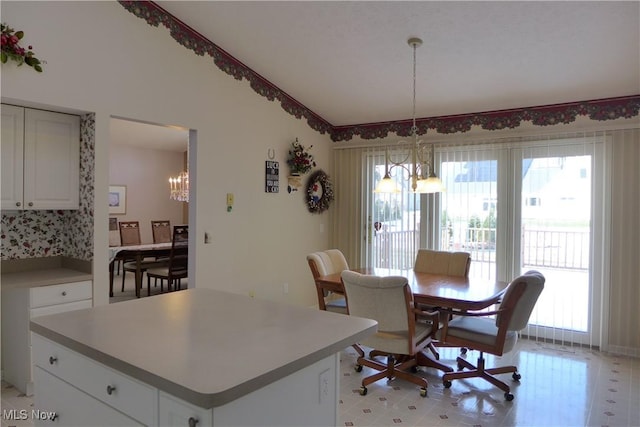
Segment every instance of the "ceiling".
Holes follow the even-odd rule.
[[[117,118],[112,118],[110,122],[110,141],[112,144],[133,146],[166,151],[183,152],[187,151],[189,134],[188,130],[174,126],[163,126]]]
[[[161,7],[335,126],[411,119],[412,112],[412,48],[406,43],[409,37],[419,37],[425,42],[417,49],[416,114],[419,118],[527,107],[640,94],[640,1],[543,2],[421,1],[156,1]]]

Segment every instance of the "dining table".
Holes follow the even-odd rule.
[[[362,268],[351,270],[364,274],[380,276],[402,276],[406,278],[412,290],[414,302],[418,305],[465,311],[475,311],[485,309],[499,303],[509,283],[501,281],[471,277],[463,277],[417,272],[411,269],[404,270],[381,268]],[[320,276],[315,280],[321,283],[324,289],[344,295],[344,288],[341,277],[341,272],[328,275]],[[425,366],[430,366],[445,372],[452,372],[452,368],[428,357],[423,351],[417,354],[418,365]]]
[[[114,268],[115,261],[120,260],[135,260],[136,267],[135,274],[135,291],[136,297],[140,297],[142,285],[143,265],[144,258],[151,258],[166,257],[170,255],[172,245],[171,241],[166,243],[161,243],[121,246],[109,247],[109,271],[110,287],[109,296],[113,298],[113,290]]]

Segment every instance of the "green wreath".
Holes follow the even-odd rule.
[[[333,188],[328,176],[323,170],[318,170],[309,177],[307,184],[307,206],[310,213],[321,213],[328,209],[329,205],[334,200]]]

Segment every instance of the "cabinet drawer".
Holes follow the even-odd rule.
[[[36,426],[117,426],[142,426],[139,423],[77,389],[40,368],[36,367],[34,371],[36,386],[36,392],[34,396],[34,409],[40,416],[33,420]]]
[[[70,302],[83,300],[92,298],[92,281],[84,281],[80,282],[67,283],[56,285],[36,287],[31,289],[30,302],[30,307],[33,308]]]
[[[30,318],[47,315],[60,313],[86,308],[92,308],[92,302],[90,298],[86,300],[76,301],[67,303],[40,307],[29,310]]]
[[[112,407],[146,425],[157,425],[157,389],[136,380],[40,336],[34,333],[33,338],[33,350],[34,364]]]

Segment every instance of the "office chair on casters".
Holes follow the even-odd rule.
[[[344,293],[344,287],[341,285],[337,287],[329,285],[320,280],[319,277],[342,272],[349,269],[346,259],[341,251],[337,249],[328,249],[330,250],[314,252],[306,256],[316,287],[318,302],[318,307],[320,310],[338,313],[348,315],[348,309]],[[363,356],[364,352],[358,344],[353,344],[352,346],[359,356]]]
[[[342,271],[350,269],[342,252],[337,249],[330,249],[328,250],[315,252],[307,255],[307,260],[313,276],[316,287],[319,309],[344,314],[348,314],[343,287],[336,288],[329,286],[318,279],[319,277],[342,272]]]
[[[505,392],[504,396],[507,401],[511,401],[514,397],[506,383],[497,379],[494,375],[512,372],[512,380],[519,381],[521,377],[516,366],[508,366],[485,369],[484,351],[499,356],[513,349],[517,341],[518,332],[525,328],[538,298],[544,287],[545,279],[543,275],[536,271],[530,271],[513,280],[508,286],[497,310],[486,312],[456,312],[448,311],[456,315],[451,321],[443,309],[443,327],[438,333],[438,338],[446,343],[458,346],[466,346],[481,352],[476,367],[461,357],[457,357],[458,372],[445,373],[442,378],[445,389],[452,386],[451,380],[477,377],[481,377]],[[486,317],[495,315],[495,319]],[[463,371],[464,367],[470,370]]]
[[[367,395],[367,386],[385,377],[390,380],[396,376],[420,386],[420,396],[426,397],[428,384],[426,379],[414,374],[417,370],[416,355],[429,344],[439,325],[437,312],[426,313],[415,308],[411,289],[406,278],[398,276],[383,277],[364,275],[351,271],[343,271],[341,275],[345,290],[349,315],[373,319],[378,322],[378,332],[359,343],[376,350],[369,354],[386,355],[387,359],[386,363],[376,360],[375,356],[366,357],[362,354],[357,360],[356,371],[360,372],[364,366],[381,371],[362,380],[361,395]],[[430,317],[431,322],[416,322],[418,316]]]
[[[426,273],[460,277],[468,277],[471,263],[471,254],[467,252],[455,252],[441,251],[426,249],[419,249],[416,258],[414,266],[414,271],[418,273]],[[437,360],[441,359],[437,347],[453,347],[444,343],[435,340],[427,346]],[[430,311],[438,310],[439,307],[423,306],[419,307],[423,310]],[[463,346],[460,350],[461,354],[466,354],[467,348]]]

